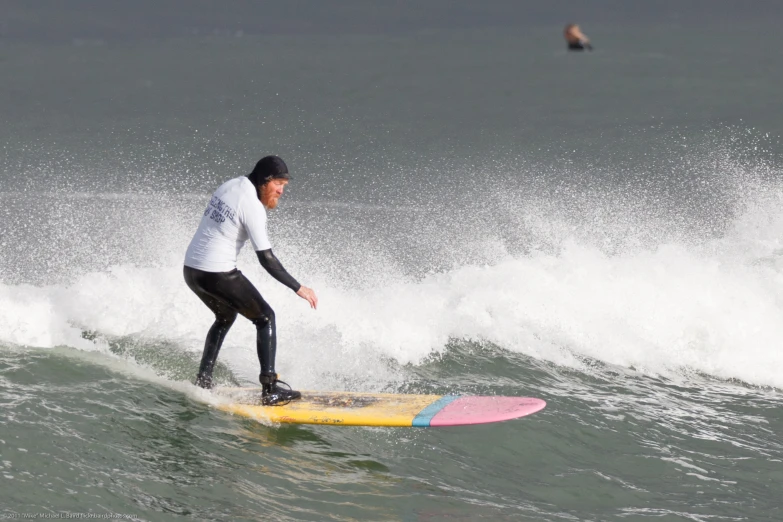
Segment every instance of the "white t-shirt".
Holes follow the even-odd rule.
[[[266,210],[258,198],[256,188],[245,175],[226,182],[215,191],[205,211],[198,228],[187,250],[184,265],[208,272],[226,272],[237,268],[237,255],[248,238],[256,251],[270,249],[271,245],[268,238]]]

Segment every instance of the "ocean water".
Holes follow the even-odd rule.
[[[72,2],[6,2],[0,12],[0,486],[0,517],[100,516],[119,520],[612,520],[779,521],[783,475],[783,197],[780,98],[783,64],[776,32],[783,8],[772,2],[513,2],[288,2],[139,2],[125,5],[81,0]],[[269,222],[273,249],[291,273],[320,296],[317,312],[266,275],[247,246],[238,264],[277,311],[279,339],[278,371],[298,389],[536,396],[547,400],[547,408],[531,417],[498,424],[444,429],[400,429],[271,425],[220,412],[215,396],[192,385],[211,316],[181,280],[182,258],[212,190],[271,152],[286,159],[294,178]],[[215,377],[223,385],[253,385],[258,373],[252,324],[239,320],[226,338]],[[561,26],[577,21],[596,46],[593,53],[566,53]]]

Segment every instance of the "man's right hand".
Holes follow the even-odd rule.
[[[302,285],[296,293],[300,297],[308,301],[310,305],[313,309],[317,308],[318,299],[314,291],[310,288]]]

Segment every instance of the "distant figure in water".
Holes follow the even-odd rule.
[[[567,43],[568,49],[570,51],[582,51],[586,49],[592,51],[592,47],[588,39],[581,31],[577,24],[569,24],[565,26],[564,33],[564,37]]]

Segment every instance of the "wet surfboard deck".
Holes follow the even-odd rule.
[[[302,392],[302,398],[282,406],[261,406],[261,387],[242,387],[238,388],[218,388],[214,392],[230,401],[216,406],[224,411],[266,422],[355,426],[408,427],[434,427],[457,426],[490,423],[510,420],[532,414],[544,408],[546,404],[543,399],[524,397],[491,396],[425,395],[348,392]]]

